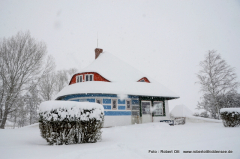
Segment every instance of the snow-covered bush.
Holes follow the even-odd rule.
[[[209,118],[209,113],[208,115],[207,111],[203,111],[205,112],[200,113],[199,117],[200,115],[200,117]]]
[[[233,127],[240,126],[240,108],[222,108],[220,111],[221,116],[223,123],[225,127]]]
[[[196,112],[192,115],[198,117],[200,116],[198,112]]]
[[[95,103],[82,102],[64,101],[47,101],[40,104],[39,121],[39,126],[41,133],[41,135],[50,145],[57,144],[55,145],[70,144],[96,142],[101,139],[101,129],[103,125],[104,117],[104,110],[102,105]]]
[[[183,117],[178,117],[174,119],[174,125],[184,125],[185,123],[185,119],[187,118]]]

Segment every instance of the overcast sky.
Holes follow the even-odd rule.
[[[175,105],[184,104],[192,110],[196,107],[201,95],[199,85],[195,84],[197,80],[196,75],[200,68],[199,63],[204,57],[208,50],[217,50],[227,62],[229,64],[234,67],[239,79],[240,75],[240,1],[232,0],[200,0],[196,1],[182,0],[110,0],[52,1],[46,0],[12,1],[0,0],[0,38],[13,36],[19,31],[30,31],[31,35],[37,39],[46,43],[48,48],[48,53],[54,57],[58,69],[63,69],[76,68],[80,69],[85,67],[95,60],[94,50],[97,46],[97,33],[98,35],[98,46],[104,50],[113,54],[133,66],[152,77],[171,90],[180,96],[180,99],[169,102],[171,110]]]

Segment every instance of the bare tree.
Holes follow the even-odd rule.
[[[15,103],[18,98],[17,98],[23,91],[27,89],[27,85],[30,81],[34,81],[38,80],[44,71],[44,67],[43,66],[46,53],[46,45],[42,42],[38,42],[33,38],[31,36],[29,32],[18,32],[17,35],[13,36],[9,38],[3,38],[0,42],[0,94],[0,103],[1,107],[0,113],[1,117],[0,128],[4,128],[9,113],[10,113],[16,110]],[[46,67],[45,71],[47,71]]]
[[[56,81],[55,77],[55,73],[50,73],[46,75],[40,80],[39,85],[40,94],[43,100],[46,101],[51,100],[55,92]]]
[[[220,103],[220,108],[224,107],[227,108],[240,108],[240,94],[239,94],[236,92],[232,92],[227,94],[226,93],[223,97],[223,95],[218,97],[220,102],[219,105]]]
[[[25,105],[27,106],[28,114],[29,124],[33,124],[37,122],[38,122],[38,116],[37,112],[38,110],[38,106],[39,106],[41,102],[41,98],[39,96],[39,91],[33,82],[31,86],[30,87],[30,88],[23,98],[24,98]]]
[[[73,74],[77,72],[77,69],[73,68],[72,68],[68,70],[59,70],[56,74],[54,69],[52,69],[52,71],[47,74],[43,76],[38,85],[39,89],[39,92],[43,100],[46,101],[51,100],[55,94],[62,90],[63,88],[69,84],[70,78],[71,78]],[[54,64],[53,58],[50,63]]]
[[[16,109],[16,110],[10,113],[8,117],[8,121],[12,122],[13,124],[13,128],[18,127],[22,127],[28,125],[28,112],[27,107],[24,101],[24,97],[20,95],[14,104],[14,106]]]
[[[56,77],[56,86],[55,89],[56,87],[56,92],[59,92],[60,91],[67,85],[68,81],[67,71],[65,70],[59,70],[61,71],[57,71],[56,75],[55,79]]]
[[[201,69],[197,75],[199,81],[198,82],[201,86],[201,90],[203,93],[203,101],[198,103],[198,108],[202,109],[206,109],[207,111],[212,112],[218,115],[218,118],[220,118],[219,111],[220,111],[219,98],[217,97],[233,92],[235,92],[239,84],[236,80],[237,76],[234,72],[234,68],[230,67],[226,62],[226,61],[221,58],[220,54],[219,54],[214,50],[209,50],[205,57],[205,60],[200,62]]]
[[[72,76],[78,72],[78,69],[74,68],[71,68],[67,70],[68,76],[68,82],[71,80]]]
[[[24,95],[19,95],[18,98],[14,104],[14,106],[13,106],[16,110],[11,113],[10,114],[8,117],[8,121],[12,122],[13,124],[13,128],[17,127],[15,126],[21,127],[38,122],[38,106],[40,105],[41,101],[40,97],[39,96],[39,92],[36,86],[37,86],[36,84],[32,82],[28,88],[29,89],[23,92],[25,92]]]
[[[70,68],[72,69],[64,70],[57,71],[56,78],[55,76],[56,82],[56,93],[60,92],[63,88],[69,84],[70,79],[73,75],[74,74],[78,71],[77,70],[76,68]]]

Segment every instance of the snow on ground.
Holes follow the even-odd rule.
[[[187,122],[191,122],[196,123],[194,122],[199,122],[206,123],[204,122],[217,123],[222,123],[222,120],[213,119],[209,118],[200,117],[192,116],[187,116],[186,118]]]
[[[205,158],[215,158],[219,159],[224,158],[233,158],[240,159],[240,127],[230,128],[224,127],[222,123],[191,123],[189,122],[184,125],[169,126],[165,123],[151,123],[107,128],[103,128],[102,142],[84,144],[53,146],[49,146],[45,140],[41,138],[39,129],[37,124],[19,129],[0,129],[0,159],[70,159],[99,159],[103,158],[106,159],[111,158],[131,159],[136,158],[140,159],[151,158],[192,158],[196,159]],[[192,151],[195,150],[230,150],[234,152],[225,154],[221,153],[183,153],[183,151]],[[180,150],[180,153],[149,153],[149,150]]]

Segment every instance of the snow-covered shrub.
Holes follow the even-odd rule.
[[[103,125],[104,117],[104,110],[102,105],[95,103],[82,102],[64,101],[47,101],[40,104],[39,121],[39,126],[41,133],[41,135],[50,145],[57,144],[55,145],[70,144],[96,142],[101,139],[101,129]]]
[[[185,123],[185,117],[178,117],[174,119],[174,125],[184,125]]]
[[[174,120],[160,120],[161,124],[163,122],[167,123],[171,126],[174,126]]]
[[[209,116],[207,112],[208,111],[203,111],[205,112],[200,113],[199,117],[200,115],[200,117],[209,118]]]
[[[222,108],[220,111],[221,116],[223,123],[224,126],[227,127],[233,127],[240,126],[240,108]]]
[[[198,117],[200,116],[198,112],[196,112],[192,115]]]

